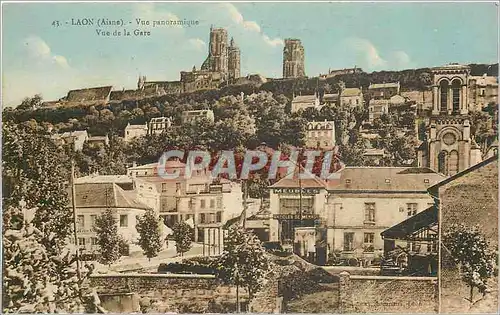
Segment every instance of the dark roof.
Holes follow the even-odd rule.
[[[149,208],[135,199],[135,192],[126,191],[116,184],[107,182],[109,183],[89,183],[75,184],[76,203],[76,207],[83,208],[122,208],[145,209]],[[72,199],[72,194],[69,194],[71,205]]]
[[[401,222],[380,233],[383,238],[398,239],[404,239],[409,236],[423,228],[431,226],[438,222],[438,210],[436,206],[431,206],[425,210]]]
[[[106,100],[109,96],[112,90],[112,86],[106,86],[102,87],[98,87],[82,89],[72,90],[69,91],[67,97],[67,101],[72,102],[78,102],[93,101]]]
[[[486,165],[490,163],[494,162],[498,160],[498,157],[499,156],[495,155],[475,165],[456,174],[443,180],[428,188],[428,190],[432,190],[440,187],[458,178]]]
[[[427,168],[423,168],[387,167],[347,167],[340,172],[340,180],[328,181],[328,191],[350,191],[357,192],[361,191],[380,192],[426,192],[429,187],[434,184],[445,178],[444,176]]]

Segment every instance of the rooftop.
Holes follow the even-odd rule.
[[[446,177],[427,168],[386,167],[345,167],[340,173],[340,180],[328,182],[328,190],[333,191],[376,191],[380,192],[384,191],[399,192],[426,192],[428,188]]]
[[[398,88],[400,87],[400,83],[398,82],[391,82],[387,83],[376,83],[370,84],[368,88],[371,89],[391,88]]]
[[[109,96],[112,90],[112,86],[106,86],[102,87],[98,87],[88,88],[84,89],[70,90],[67,95],[67,102],[76,102],[93,101],[106,100]]]
[[[125,175],[90,175],[82,177],[76,178],[75,179],[75,184],[92,183],[132,183],[132,179],[129,176]]]
[[[309,102],[314,103],[317,98],[317,95],[297,95],[299,96],[295,96],[292,101],[293,103],[300,102]]]
[[[356,96],[360,96],[362,92],[361,93],[361,89],[357,88],[344,88],[341,93],[341,97],[347,97]]]
[[[115,183],[75,183],[76,198],[75,202],[77,207],[84,208],[126,208],[147,210],[149,208],[134,198],[136,192],[129,192],[124,190]],[[69,193],[70,205],[72,201],[72,195]]]

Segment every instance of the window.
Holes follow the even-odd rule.
[[[203,213],[201,213],[200,216],[200,223],[205,223],[206,221],[206,215]]]
[[[167,190],[167,183],[162,183],[162,192],[166,192]]]
[[[438,172],[446,175],[448,172],[447,166],[448,162],[448,153],[445,151],[441,151],[438,156]]]
[[[95,237],[91,237],[91,245],[94,246],[98,245],[97,238]]]
[[[215,199],[210,199],[210,208],[213,208],[211,209],[215,208]]]
[[[461,84],[460,80],[456,79],[457,80],[453,80],[452,85],[452,108],[454,112],[458,112],[460,109],[460,100]]]
[[[97,215],[90,215],[91,223],[91,227],[94,228],[96,223],[97,217]]]
[[[375,221],[375,203],[365,203],[365,223],[374,223]]]
[[[446,81],[442,81],[440,84],[440,112],[445,113],[447,112],[448,92],[448,82]]]
[[[222,197],[218,197],[217,200],[217,208],[221,209],[223,207],[222,202]]]
[[[206,207],[206,203],[205,199],[201,199],[200,202],[200,208],[204,209]]]
[[[373,252],[374,250],[374,233],[364,233],[364,248],[365,252]]]
[[[78,245],[81,246],[85,246],[85,238],[78,238]]]
[[[283,214],[300,214],[300,209],[302,209],[302,214],[308,213],[312,214],[313,212],[313,199],[311,198],[302,198],[302,202],[301,203],[299,198],[281,198],[280,201],[280,213]]]
[[[120,227],[128,227],[128,215],[120,215]]]
[[[407,211],[408,217],[410,217],[417,214],[417,203],[407,203]]]
[[[78,215],[77,218],[77,228],[80,229],[84,229],[84,215]]]
[[[354,250],[354,233],[352,232],[345,232],[344,235],[344,251],[345,251],[349,252]]]
[[[176,185],[176,192],[181,190],[181,183],[177,182]]]
[[[218,223],[222,222],[222,212],[220,211],[216,213],[216,222]]]

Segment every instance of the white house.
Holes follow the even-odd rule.
[[[124,141],[127,142],[135,138],[146,136],[148,132],[148,128],[147,124],[141,125],[131,125],[129,122],[125,129],[124,136]]]

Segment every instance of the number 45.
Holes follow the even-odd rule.
[[[53,21],[52,24],[52,26],[58,27],[59,25],[59,21]]]

